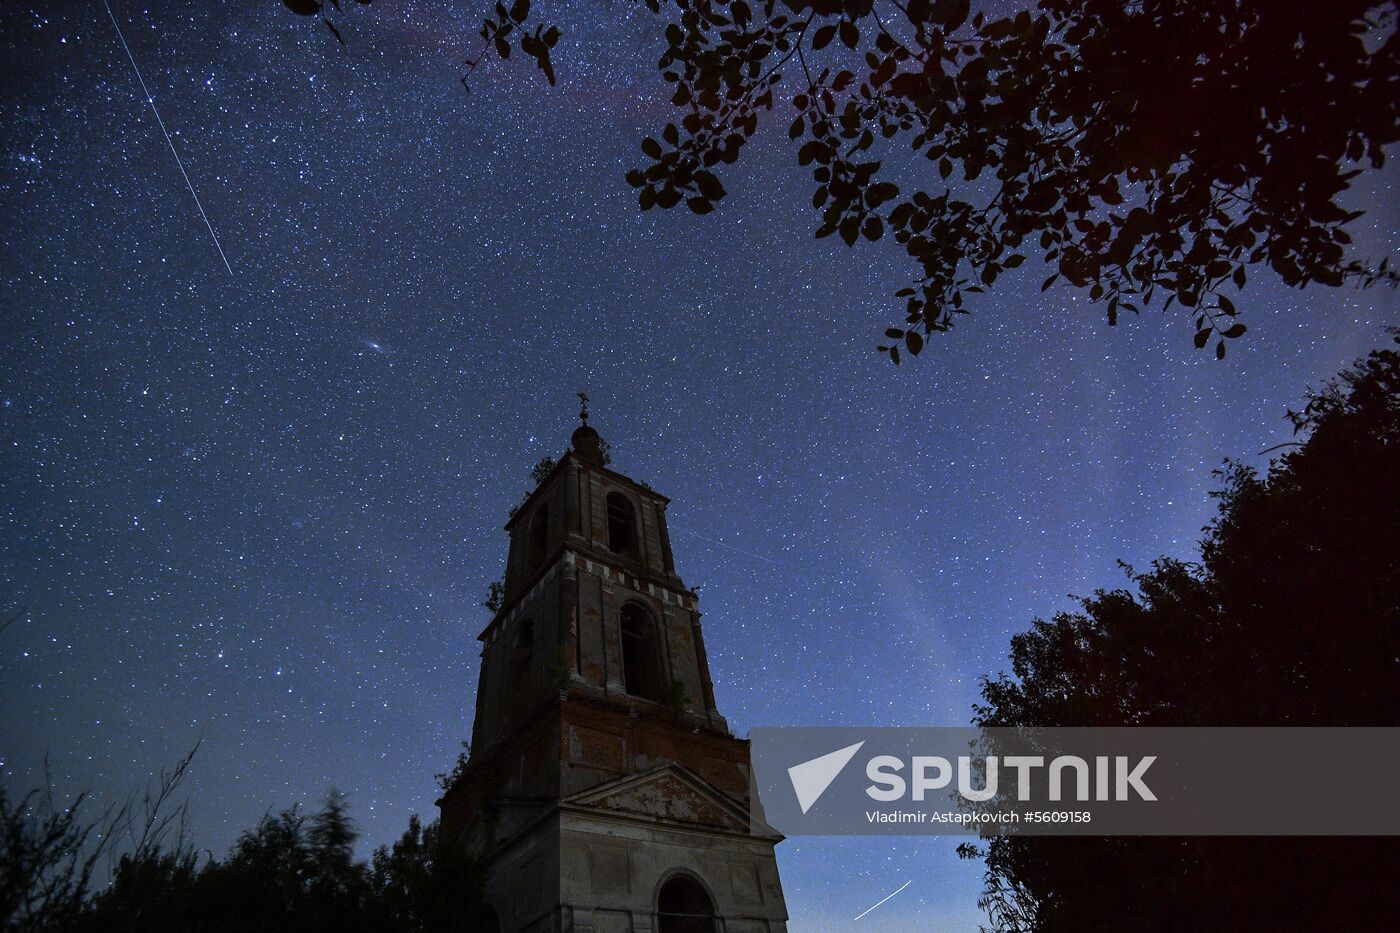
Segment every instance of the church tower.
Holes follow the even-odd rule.
[[[503,602],[481,635],[482,659],[469,761],[459,780],[440,799],[443,839],[461,841],[476,858],[484,876],[486,899],[502,933],[685,933],[785,931],[787,915],[774,855],[777,833],[750,831],[749,742],[734,737],[717,709],[695,596],[676,574],[667,528],[665,496],[609,468],[604,443],[587,420],[586,396],[570,449],[511,517]]]

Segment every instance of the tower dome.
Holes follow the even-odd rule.
[[[602,467],[605,460],[602,439],[596,430],[588,425],[589,414],[587,404],[589,399],[585,393],[578,393],[581,405],[579,416],[582,423],[572,434],[571,441],[574,452],[583,460]]]

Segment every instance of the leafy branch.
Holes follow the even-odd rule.
[[[1114,326],[1122,313],[1179,306],[1193,324],[1193,342],[1223,358],[1227,342],[1247,333],[1236,303],[1254,267],[1267,266],[1289,287],[1397,284],[1396,270],[1348,258],[1349,225],[1362,215],[1337,203],[1362,172],[1383,167],[1386,147],[1400,140],[1400,31],[1395,27],[1400,0],[1338,0],[1324,5],[1243,0],[1036,0],[1027,8],[997,16],[959,0],[641,0],[658,19],[665,46],[657,64],[679,116],[640,142],[645,163],[625,173],[642,209],[686,207],[708,215],[728,193],[720,176],[781,102],[776,94],[796,62],[789,132],[798,164],[811,173],[817,237],[838,236],[848,247],[891,237],[917,269],[908,286],[896,292],[905,314],[879,347],[893,362],[921,352],[929,335],[944,332],[1003,276],[1037,253],[1049,269],[1041,290],[1058,283],[1087,293]],[[516,45],[555,83],[551,53],[562,32],[532,18],[529,0],[519,0],[483,20],[481,53],[465,62],[469,77],[487,54],[508,59]],[[320,0],[284,0],[302,15],[326,14]]]

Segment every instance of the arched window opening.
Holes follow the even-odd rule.
[[[713,903],[702,885],[695,879],[687,875],[678,875],[665,882],[658,894],[657,910],[658,918],[657,933],[713,933],[715,928]]]
[[[549,532],[549,510],[547,505],[542,505],[537,508],[532,518],[528,533],[527,572],[534,572],[543,564],[547,555]]]
[[[662,550],[663,566],[665,572],[675,574],[674,560],[667,527],[664,507],[657,507],[655,513]]]
[[[628,603],[621,609],[621,625],[623,673],[624,690],[629,694],[656,702],[662,702],[664,694],[660,647],[657,627],[646,609],[635,603]]]
[[[508,688],[520,688],[525,686],[529,680],[534,650],[533,623],[531,619],[525,619],[520,622],[514,647],[511,666],[512,672],[512,681]]]
[[[630,500],[621,493],[613,492],[606,497],[609,548],[616,553],[637,556],[637,538],[635,510]]]

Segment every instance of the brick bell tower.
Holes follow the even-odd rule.
[[[749,745],[731,734],[715,702],[695,596],[675,573],[662,494],[608,468],[601,437],[588,423],[587,400],[583,395],[582,421],[566,454],[506,523],[510,538],[503,605],[479,637],[483,650],[470,756],[461,777],[439,801],[444,839],[459,839],[479,861],[488,902],[499,930],[559,933],[685,933],[786,931],[787,914],[774,854],[777,833],[751,831],[749,816]]]

